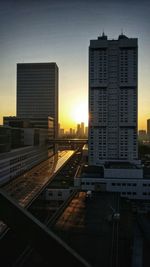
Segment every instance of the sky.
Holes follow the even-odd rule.
[[[122,32],[129,37],[138,38],[139,55],[138,80],[138,107],[139,129],[146,129],[146,121],[150,116],[150,51],[149,47],[150,41],[150,4],[148,0],[125,0],[75,0],[1,0],[0,3],[0,66],[0,124],[2,124],[2,116],[16,115],[16,64],[30,62],[56,62],[59,68],[59,121],[62,128],[68,129],[75,126],[79,122],[84,121],[87,126],[88,102],[88,48],[90,39],[96,39],[104,31],[109,39],[117,39],[119,34]]]

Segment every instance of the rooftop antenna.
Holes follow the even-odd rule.
[[[103,28],[102,36],[104,37],[105,35],[104,30]]]
[[[123,28],[121,28],[121,35],[123,35]]]

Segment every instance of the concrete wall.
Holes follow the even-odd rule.
[[[121,169],[105,168],[104,171],[104,177],[107,178],[124,178],[128,179],[132,178],[141,179],[143,178],[143,169],[136,169],[132,168],[128,169]]]

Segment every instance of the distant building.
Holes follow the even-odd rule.
[[[71,137],[73,134],[73,130],[74,129],[70,128],[70,133]]]
[[[136,38],[129,38],[122,34],[119,36],[117,40],[108,40],[104,34],[96,40],[91,40],[89,50],[89,164],[99,166],[109,161],[118,161],[123,162],[138,163],[137,129],[137,69],[138,47]]]
[[[79,138],[83,138],[85,135],[85,129],[84,122],[79,123],[81,124],[77,124],[76,136]]]
[[[62,128],[60,128],[59,135],[61,137],[65,136],[64,135],[64,129]]]
[[[88,127],[85,127],[85,136],[88,137]]]
[[[77,129],[76,133],[77,137],[80,137],[81,135],[81,128],[80,124],[77,124]]]
[[[146,140],[147,138],[146,130],[139,130],[139,140],[142,141]]]
[[[147,122],[147,133],[150,138],[150,119],[148,119]]]
[[[47,120],[50,115],[54,120],[54,132],[55,138],[58,134],[58,68],[56,63],[18,63],[17,66],[17,117],[19,118],[28,119],[32,118],[33,119],[43,119]]]
[[[58,137],[60,133],[60,123],[58,123]]]
[[[85,136],[84,135],[84,122],[81,122],[81,137]]]

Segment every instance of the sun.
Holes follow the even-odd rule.
[[[86,103],[78,103],[80,104],[76,104],[76,106],[74,108],[72,112],[72,118],[76,124],[79,123],[84,122],[86,126],[87,124],[88,126],[88,107]]]

